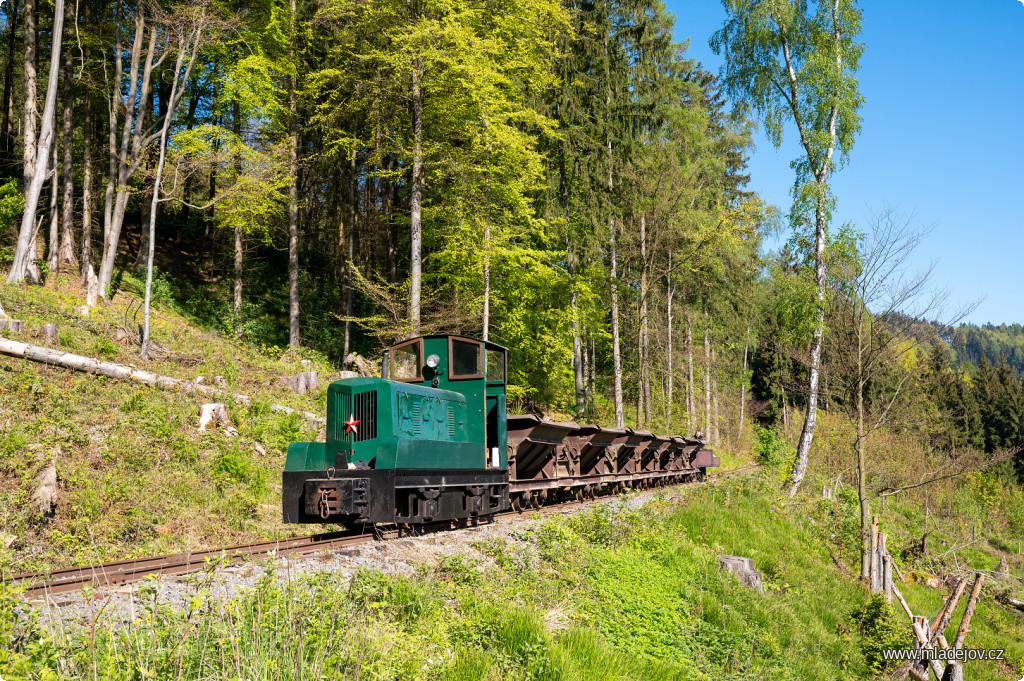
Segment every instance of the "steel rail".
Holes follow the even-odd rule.
[[[92,564],[48,571],[22,573],[2,580],[10,584],[24,586],[23,596],[29,599],[77,591],[89,586],[114,586],[133,583],[152,575],[164,575],[175,576],[202,571],[213,561],[255,557],[263,555],[302,555],[375,541],[461,528],[487,523],[500,518],[520,515],[524,512],[510,510],[484,518],[459,521],[445,520],[409,528],[378,528],[371,532],[353,531],[324,533],[196,551]],[[571,500],[547,504],[535,510],[546,513],[585,505],[597,500],[606,499],[608,495],[602,495],[593,500]],[[704,482],[753,469],[758,466],[747,466],[740,468],[709,474]],[[698,482],[681,482],[677,486],[703,484]]]

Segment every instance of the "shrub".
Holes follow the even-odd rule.
[[[778,470],[786,468],[795,460],[795,452],[782,435],[773,429],[767,428],[755,427],[755,434],[753,447],[757,463],[771,470]]]
[[[893,607],[885,598],[883,594],[871,594],[863,605],[855,609],[852,616],[863,636],[861,647],[868,665],[876,674],[883,671],[892,663],[883,658],[883,651],[887,649],[903,649],[910,648],[912,644],[909,629],[897,615]]]

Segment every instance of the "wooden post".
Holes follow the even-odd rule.
[[[953,646],[956,649],[961,648],[969,631],[970,622],[975,611],[980,595],[985,577],[983,573],[976,573],[975,581],[973,586],[972,591]]]
[[[891,603],[893,594],[892,571],[892,559],[886,551],[885,546],[887,535],[882,534],[882,564],[883,568],[882,573],[883,591],[888,602]]]
[[[877,592],[879,587],[878,572],[878,517],[874,516],[871,528],[871,547],[869,577],[869,587],[872,592]]]
[[[965,589],[967,584],[967,580],[961,579],[948,599],[932,627],[931,634],[931,638],[941,637],[948,626],[953,614],[956,610],[957,604]]]

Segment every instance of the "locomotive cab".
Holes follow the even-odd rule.
[[[461,336],[423,336],[399,343],[385,352],[381,378],[343,379],[332,383],[327,390],[327,437],[325,443],[293,443],[289,448],[282,484],[284,522],[342,522],[348,524],[388,522],[419,522],[486,515],[508,508],[508,471],[506,447],[505,379],[507,351],[499,345]]]
[[[467,412],[466,433],[468,442],[480,445],[481,468],[507,471],[506,389],[507,349],[493,343],[466,337],[437,335],[415,338],[392,347],[385,354],[382,366],[382,375],[395,382],[419,385],[461,394],[466,398]]]

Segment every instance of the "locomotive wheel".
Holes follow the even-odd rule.
[[[584,492],[584,488],[576,488],[575,497],[578,503],[584,501],[585,496]]]
[[[529,502],[533,509],[540,509],[541,504],[538,492],[534,492],[530,497]]]
[[[523,507],[521,501],[521,496],[518,494],[514,494],[511,499],[511,507],[517,512],[521,512]]]

